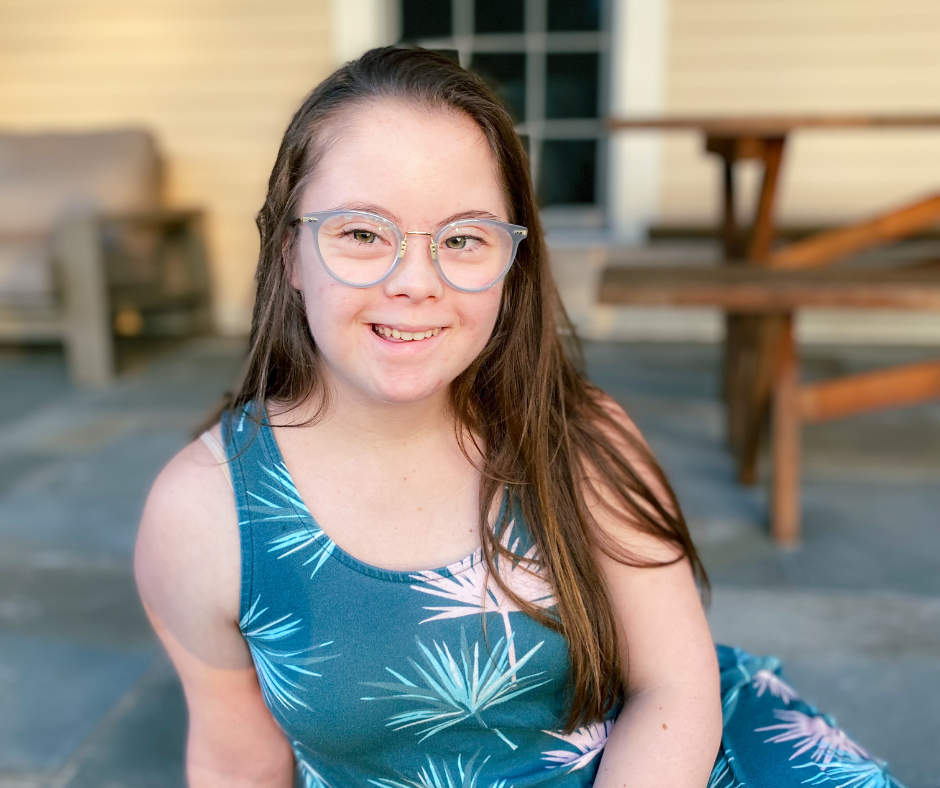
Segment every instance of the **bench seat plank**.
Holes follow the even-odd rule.
[[[789,312],[807,307],[840,308],[940,309],[940,270],[931,266],[914,269],[837,268],[813,270],[773,270],[741,265],[639,267],[610,265],[603,272],[598,295],[600,303],[612,305],[681,306],[712,306],[735,312],[760,314]]]

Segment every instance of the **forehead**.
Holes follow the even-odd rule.
[[[488,211],[506,221],[509,217],[496,161],[481,129],[471,118],[455,111],[431,109],[390,101],[371,103],[348,110],[332,122],[326,132],[328,139],[323,155],[301,201],[301,211],[329,210],[354,202],[369,203],[384,207],[408,223],[433,223],[446,216],[468,210]]]

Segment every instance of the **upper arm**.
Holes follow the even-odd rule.
[[[627,672],[627,691],[633,693],[664,685],[695,686],[716,699],[719,692],[717,658],[690,561],[675,544],[633,526],[635,520],[604,484],[599,484],[594,476],[594,484],[586,483],[584,489],[586,503],[597,526],[619,547],[642,561],[664,562],[678,560],[663,566],[637,567],[616,560],[598,547],[594,552],[607,587],[618,625],[623,663]],[[671,496],[650,464],[648,456],[633,443],[617,439],[615,444],[621,455],[633,468],[667,512],[676,515]],[[639,447],[647,447],[637,427],[614,401],[606,397],[601,404],[633,436]],[[636,497],[631,496],[652,518],[657,517],[655,509]],[[586,476],[593,477],[589,466]]]
[[[187,767],[191,785],[200,788],[217,785],[289,786],[293,764],[290,746],[263,702],[249,650],[239,630],[240,549],[237,519],[232,492],[221,468],[206,446],[197,440],[182,450],[159,475],[150,492],[139,529],[134,559],[135,576],[144,608],[181,678],[189,712]]]

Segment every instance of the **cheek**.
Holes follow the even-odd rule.
[[[344,328],[355,322],[355,317],[360,309],[356,292],[336,282],[317,280],[313,277],[308,277],[303,290],[308,324],[315,341],[321,347],[334,346],[343,342]]]
[[[502,301],[503,291],[502,284],[500,286],[482,294],[486,298],[485,305],[485,309],[481,311],[481,325],[485,325],[490,333],[497,322]]]
[[[470,296],[477,301],[469,304],[466,313],[465,324],[473,338],[473,354],[474,358],[483,349],[489,340],[498,317],[501,300],[501,290],[495,293],[487,292]]]

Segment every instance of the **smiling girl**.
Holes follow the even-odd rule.
[[[551,278],[523,148],[507,114],[483,82],[440,54],[389,48],[372,51],[335,72],[309,95],[286,131],[258,220],[261,250],[247,378],[218,425],[172,460],[153,486],[141,525],[134,565],[144,605],[182,679],[190,714],[186,769],[192,788],[290,786],[294,775],[304,786],[655,787],[786,786],[827,779],[834,769],[865,770],[888,786],[888,773],[781,680],[778,661],[712,644],[697,585],[708,583],[674,494],[635,426],[621,408],[580,374],[571,331]]]

